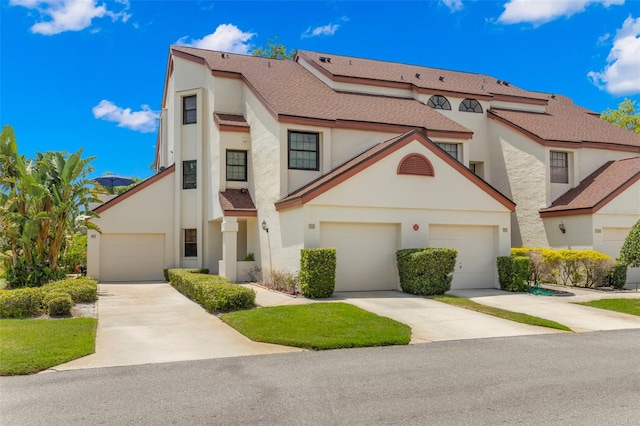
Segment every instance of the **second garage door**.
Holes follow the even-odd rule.
[[[336,291],[396,290],[398,286],[397,280],[396,253],[399,242],[399,225],[393,224],[332,223],[323,222],[320,226],[320,242],[322,247],[335,247],[337,251],[336,286]]]
[[[163,281],[163,275],[165,243],[164,234],[103,234],[100,239],[100,281],[109,282]]]
[[[458,252],[452,285],[452,289],[489,288],[495,287],[497,280],[496,258],[497,252],[495,238],[496,227],[487,226],[434,225],[433,225],[429,229],[429,246],[441,248],[455,248]]]

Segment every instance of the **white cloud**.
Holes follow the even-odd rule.
[[[442,4],[449,8],[451,12],[461,11],[464,7],[462,0],[440,0]]]
[[[201,39],[192,39],[189,41],[187,36],[180,38],[176,44],[211,50],[216,50],[233,53],[247,54],[252,46],[247,42],[257,34],[254,33],[241,31],[239,28],[232,24],[220,24],[213,33],[205,36]]]
[[[563,17],[569,17],[577,13],[581,13],[589,6],[593,4],[601,4],[606,7],[624,4],[624,0],[509,0],[504,6],[504,10],[497,21],[504,24],[529,23],[537,26],[557,19]]]
[[[91,109],[95,118],[118,123],[118,127],[126,128],[144,133],[154,132],[157,128],[157,118],[160,112],[152,111],[148,105],[142,105],[142,110],[132,112],[130,108],[122,108],[117,106],[112,102],[108,100],[102,100],[99,104]]]
[[[10,5],[15,6],[21,6],[38,12],[40,20],[31,27],[31,32],[46,35],[53,35],[68,31],[79,31],[91,26],[93,18],[97,18],[110,17],[114,22],[120,20],[125,23],[132,15],[126,12],[129,8],[129,0],[119,0],[116,2],[122,5],[122,11],[116,12],[108,9],[105,3],[98,5],[95,0],[10,0]]]
[[[307,38],[314,37],[322,35],[334,35],[340,26],[339,24],[326,24],[328,25],[321,26],[314,28],[308,27],[306,31],[301,35],[301,38]]]
[[[613,40],[613,45],[607,58],[607,64],[603,70],[599,72],[590,71],[587,75],[595,85],[605,90],[609,93],[618,96],[640,94],[640,17],[636,18],[628,17],[623,23],[622,27],[618,30]]]

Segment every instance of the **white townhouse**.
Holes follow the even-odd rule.
[[[235,281],[249,281],[250,270],[297,272],[301,248],[337,247],[336,291],[398,289],[395,251],[404,247],[450,247],[459,250],[452,288],[497,287],[496,256],[508,255],[512,246],[591,248],[616,256],[627,232],[640,217],[640,137],[600,120],[597,114],[580,107],[564,96],[521,90],[510,83],[485,75],[305,51],[299,51],[294,61],[270,59],[172,45],[169,52],[155,162],[157,174],[140,185],[95,209],[101,216],[95,221],[103,233],[89,231],[88,274],[104,281],[161,280],[163,267],[202,267]]]

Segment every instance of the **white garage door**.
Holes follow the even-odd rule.
[[[452,248],[458,251],[455,269],[452,284],[452,289],[489,288],[495,288],[497,281],[497,269],[496,265],[497,251],[497,245],[495,239],[496,228],[489,226],[432,225],[429,229],[429,247],[440,248]]]
[[[608,228],[603,228],[603,246],[601,251],[615,259],[619,257],[620,250],[625,240],[631,229],[632,228],[616,228],[610,227]],[[640,283],[640,268],[629,268],[627,275],[627,283]]]
[[[328,223],[324,222],[320,226],[320,242],[322,247],[335,247],[337,251],[336,284],[336,291],[396,290],[398,286],[396,259],[396,252],[399,242],[399,225],[393,224]]]
[[[100,281],[109,282],[163,281],[164,250],[164,234],[103,234],[100,238]]]

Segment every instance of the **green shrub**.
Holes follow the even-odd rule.
[[[424,249],[404,249],[396,251],[400,281],[400,285],[403,291],[411,294],[422,295],[433,295],[442,294],[450,290],[457,254],[456,249],[444,248],[428,248]]]
[[[97,281],[91,278],[81,277],[82,278],[60,280],[55,282],[44,285],[42,289],[45,294],[52,292],[63,292],[69,295],[74,303],[89,303],[97,300]]]
[[[640,267],[640,220],[633,225],[630,232],[625,239],[620,251],[620,263],[624,264],[631,267]]]
[[[40,265],[30,266],[26,265],[23,259],[19,259],[18,263],[15,267],[9,262],[5,275],[7,283],[7,288],[12,289],[27,287],[38,287],[50,282],[66,278],[66,274],[64,270],[51,268],[45,265]]]
[[[614,288],[619,289],[623,288],[626,283],[627,277],[627,264],[617,263],[606,272],[603,282],[605,286],[609,286]]]
[[[61,268],[64,268],[65,272],[72,274],[77,273],[76,269],[77,265],[87,265],[87,235],[82,235],[77,233],[72,236],[71,241],[67,242],[66,250],[64,252],[61,258],[60,263]]]
[[[170,282],[171,280],[169,275],[169,271],[185,271],[194,273],[209,274],[209,269],[203,268],[205,269],[199,268],[177,268],[173,269],[169,268],[171,269],[165,269],[163,270],[164,274],[164,277],[167,282]]]
[[[500,289],[515,292],[523,292],[527,290],[528,286],[527,280],[530,272],[531,261],[527,256],[502,256],[497,258],[497,265],[499,276]]]
[[[302,249],[299,278],[301,291],[304,296],[310,298],[324,298],[329,297],[334,293],[335,287],[336,259],[336,248],[316,248],[314,249]]]
[[[52,317],[66,317],[71,316],[71,309],[74,303],[71,297],[67,293],[60,291],[54,291],[45,295],[42,302],[45,311]]]
[[[254,304],[256,295],[255,291],[229,282],[226,278],[214,275],[210,275],[198,272],[202,269],[169,269],[166,273],[172,286],[187,297],[202,306],[209,312],[227,312],[242,309],[246,309],[251,308]]]
[[[0,290],[0,318],[25,318],[39,315],[43,297],[43,291],[39,288],[22,288],[13,290]]]

